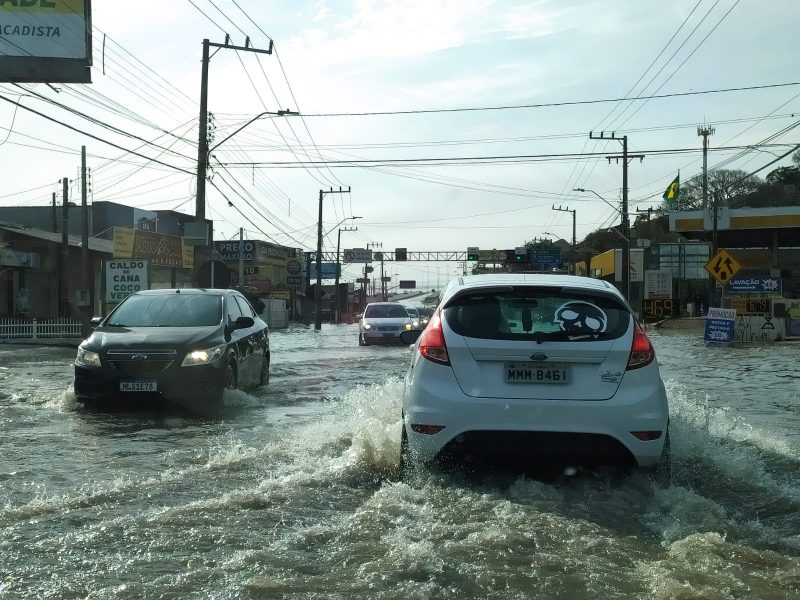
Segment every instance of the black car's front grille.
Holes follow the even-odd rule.
[[[142,375],[154,375],[165,371],[174,362],[171,360],[146,360],[139,359],[135,360],[110,360],[109,362],[115,370],[131,375],[141,376]]]
[[[176,351],[144,351],[131,351],[127,352],[111,351],[107,353],[106,358],[113,369],[122,373],[133,376],[147,376],[159,374],[169,368],[175,360]]]

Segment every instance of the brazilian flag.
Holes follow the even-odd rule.
[[[680,185],[680,173],[676,177],[667,188],[662,196],[668,208],[673,208],[677,206],[679,201]]]

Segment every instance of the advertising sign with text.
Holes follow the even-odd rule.
[[[141,260],[112,260],[105,263],[106,293],[106,301],[113,303],[119,303],[133,293],[143,290],[149,289],[148,280],[148,262]]]
[[[0,81],[59,83],[91,83],[91,27],[90,0],[9,0],[0,2]]]
[[[184,243],[181,237],[162,234],[142,230],[114,227],[113,257],[121,259],[147,260],[152,266],[160,266],[182,268],[192,268],[194,263],[194,248]]]

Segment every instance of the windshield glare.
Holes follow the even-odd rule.
[[[142,327],[204,327],[217,325],[221,322],[222,308],[221,296],[215,295],[190,295],[171,294],[167,295],[133,295],[128,297],[117,309],[106,324],[108,326]]]
[[[408,318],[409,315],[405,308],[401,305],[375,305],[367,307],[364,316],[366,318]]]

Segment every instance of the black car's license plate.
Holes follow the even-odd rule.
[[[567,366],[562,364],[510,363],[504,363],[504,381],[507,383],[531,383],[554,384],[564,384],[568,383],[568,375],[569,371]]]
[[[157,392],[157,381],[121,381],[119,388],[121,392]]]

